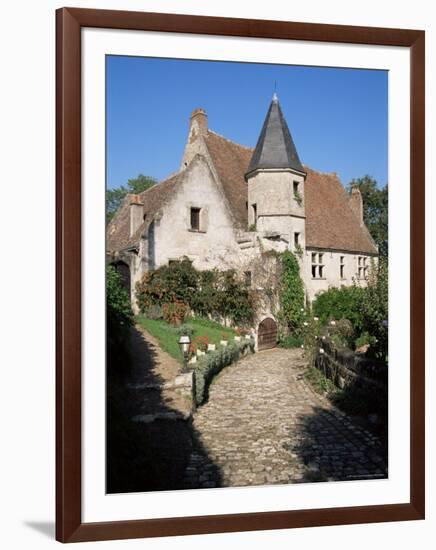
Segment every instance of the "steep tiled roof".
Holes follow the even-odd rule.
[[[280,105],[277,97],[275,93],[268,111],[257,143],[250,162],[247,172],[250,173],[258,169],[272,169],[279,168],[283,169],[288,168],[303,172],[304,170],[300,160],[290,132],[280,107]]]
[[[348,195],[336,175],[321,173],[304,166],[301,170],[307,173],[305,189],[306,235],[306,246],[351,251],[357,251],[375,254],[377,250],[365,226],[361,226],[359,221],[348,203]],[[216,170],[220,179],[238,225],[243,228],[247,227],[247,184],[244,178],[253,150],[230,141],[209,130],[206,139],[207,146]]]
[[[139,200],[143,205],[144,220],[132,237],[130,237],[130,205],[132,201],[132,195],[127,195],[116,214],[109,224],[107,230],[107,250],[110,252],[119,251],[136,244],[158,210],[172,197],[179,179],[182,173],[180,172],[155,185],[144,191],[137,196]]]
[[[368,253],[375,254],[377,250],[371,237],[365,225],[361,225],[356,215],[351,208],[349,202],[349,196],[335,174],[326,174],[315,171],[305,166],[305,170],[307,174],[305,185],[306,235],[306,246]]]
[[[377,250],[365,226],[361,225],[356,215],[352,210],[348,201],[348,195],[336,175],[321,173],[304,166],[303,169],[307,174],[305,186],[306,246],[311,247],[376,254]],[[247,184],[245,177],[254,149],[242,146],[208,130],[204,138],[213,164],[222,185],[237,226],[242,229],[247,229]],[[126,197],[117,214],[107,228],[107,247],[109,251],[121,250],[136,243],[156,213],[174,194],[183,172],[180,172],[139,195],[144,207],[145,220],[134,235],[130,237],[130,216],[129,212],[130,198]]]
[[[240,228],[246,229],[247,225],[247,184],[244,178],[253,150],[250,148],[242,146],[223,137],[210,130],[209,129],[205,139],[209,153],[220,180],[229,203],[236,222]]]

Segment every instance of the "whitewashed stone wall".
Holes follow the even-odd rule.
[[[358,262],[359,257],[366,258],[361,260],[363,268],[363,262],[366,261],[367,273],[368,275],[372,264],[372,257],[368,255],[351,253],[342,251],[336,251],[313,249],[307,249],[304,253],[301,264],[303,280],[304,280],[309,301],[312,301],[319,292],[327,290],[331,287],[349,286],[353,284],[353,280],[361,286],[367,286],[367,280],[363,278],[358,279]],[[322,278],[312,278],[312,254],[318,254],[323,253],[322,261],[324,266]],[[344,274],[342,279],[340,268],[341,260],[343,256]]]
[[[257,220],[256,229],[260,234],[278,233],[285,236],[292,241],[294,232],[300,232],[300,241],[304,247],[305,235],[304,182],[304,177],[288,171],[268,171],[259,172],[248,179],[248,223],[251,227],[255,222],[255,212],[252,205],[256,205]],[[294,196],[294,181],[298,183],[298,190],[303,202],[300,205]]]
[[[163,209],[155,224],[153,240],[154,240],[154,268],[165,265],[170,261],[186,256],[193,261],[193,266],[197,269],[203,269],[222,268],[223,258],[230,265],[237,265],[240,261],[240,250],[235,237],[234,224],[224,196],[216,182],[207,162],[203,157],[196,157],[190,165],[178,187],[177,193],[173,196]],[[190,215],[191,208],[200,208],[200,231],[191,230]]]

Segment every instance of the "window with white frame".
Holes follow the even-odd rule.
[[[345,256],[340,256],[340,279],[345,279]]]
[[[324,253],[312,252],[311,256],[312,264],[311,266],[312,278],[317,279],[321,279],[325,278],[325,266],[323,262],[324,257]]]
[[[368,276],[368,272],[367,257],[363,256],[358,256],[358,260],[357,273],[358,279],[367,279]]]

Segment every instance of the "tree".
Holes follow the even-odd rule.
[[[368,175],[361,178],[353,179],[348,186],[348,192],[353,188],[358,188],[362,194],[363,204],[363,211],[364,221],[372,237],[379,248],[379,253],[381,257],[388,257],[388,184],[381,188],[377,187],[377,181]]]
[[[125,196],[129,193],[134,194],[138,194],[148,189],[152,186],[157,183],[156,179],[150,176],[145,176],[140,174],[135,178],[127,180],[127,187],[123,185],[117,188],[111,189],[107,189],[106,194],[106,221],[108,224],[115,214]]]
[[[115,365],[123,356],[127,349],[127,345],[130,328],[133,323],[133,313],[131,307],[130,297],[127,289],[123,286],[121,277],[113,265],[109,265],[106,269],[106,296],[107,334],[108,365]]]

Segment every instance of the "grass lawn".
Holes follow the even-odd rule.
[[[162,350],[166,352],[182,364],[183,360],[178,344],[179,334],[179,327],[171,325],[162,320],[154,320],[141,315],[136,318],[139,325],[148,331],[151,335],[157,339]],[[235,335],[235,331],[229,327],[224,327],[218,323],[204,319],[192,317],[188,319],[185,324],[190,326],[193,330],[192,341],[198,336],[207,336],[210,344],[219,344],[223,334],[226,334],[230,340]]]

